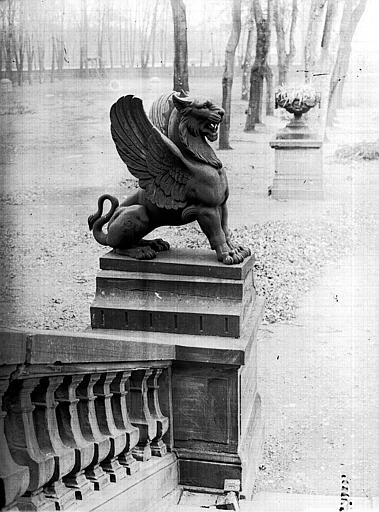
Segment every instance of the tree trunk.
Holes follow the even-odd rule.
[[[287,84],[287,78],[290,65],[295,55],[296,50],[295,47],[294,37],[297,20],[298,12],[297,0],[292,0],[291,21],[289,39],[289,51],[287,51],[286,46],[285,19],[286,14],[285,9],[285,5],[279,0],[275,0],[273,13],[276,32],[277,44],[278,70],[278,79],[279,85]]]
[[[63,79],[63,67],[64,63],[65,49],[63,40],[57,40],[56,45],[56,65],[58,73],[58,79],[61,80]]]
[[[342,20],[345,3],[345,0],[335,0],[333,1],[328,1],[325,17],[324,25],[321,42],[320,57],[315,68],[315,72],[313,76],[313,86],[321,94],[321,98],[327,100],[322,102],[318,109],[313,109],[309,114],[309,119],[318,119],[320,133],[323,138],[325,133],[329,94],[330,88],[330,79],[334,64],[336,60],[342,24]]]
[[[18,29],[20,30],[18,39],[18,43],[17,45],[14,37],[13,44],[14,58],[16,66],[17,74],[17,82],[20,87],[23,82],[23,78],[24,56],[24,40],[22,30],[22,26]]]
[[[250,80],[250,84],[249,105],[247,111],[247,115],[245,127],[245,131],[253,131],[256,124],[261,123],[261,118],[263,98],[263,82],[265,78],[268,85],[270,85],[270,76],[268,77],[272,72],[267,63],[267,58],[270,46],[271,24],[271,2],[268,0],[267,5],[267,16],[264,18],[259,0],[253,0],[254,15],[257,33],[255,61],[251,69]],[[266,99],[266,112],[268,101],[274,101]]]
[[[229,142],[230,123],[231,111],[231,97],[234,74],[234,66],[236,47],[237,49],[241,31],[241,0],[233,0],[232,15],[232,28],[226,48],[225,57],[225,67],[222,82],[222,89],[223,93],[222,102],[222,106],[225,111],[225,115],[223,121],[220,126],[219,145],[219,149],[231,149]]]
[[[216,62],[215,51],[214,47],[213,32],[211,32],[210,35],[211,54],[211,66],[214,67]]]
[[[109,58],[110,68],[112,71],[114,66],[113,51],[113,29],[111,29],[111,22],[113,18],[113,7],[112,2],[107,8],[107,14],[106,18],[107,26],[107,32],[108,48]]]
[[[5,58],[6,78],[12,81],[12,74],[13,52],[13,43],[12,45],[14,34],[14,18],[15,14],[11,2],[8,2],[6,14],[7,23],[5,39]]]
[[[105,7],[101,10],[99,7],[98,29],[97,38],[98,68],[98,72],[99,76],[103,77],[104,75],[103,49],[104,31],[105,11]]]
[[[274,99],[273,101],[274,96],[273,73],[270,67],[267,65],[265,69],[266,91],[266,115],[269,116],[273,116],[274,114]]]
[[[39,41],[37,47],[38,58],[39,78],[39,83],[43,83],[44,79],[45,67],[45,54],[44,41],[43,43]]]
[[[312,82],[315,65],[318,57],[318,53],[321,47],[321,41],[323,26],[325,8],[328,0],[312,0],[309,17],[308,26],[304,50],[304,66],[305,80],[307,83]]]
[[[174,66],[173,89],[175,91],[189,91],[188,68],[187,30],[186,13],[185,5],[183,0],[171,0],[171,4],[173,17],[174,31]]]
[[[56,50],[56,45],[55,38],[56,37],[52,36],[52,57],[51,66],[50,81],[53,82],[55,77],[55,68]]]
[[[32,73],[34,57],[34,50],[33,43],[32,39],[30,35],[28,35],[25,46],[27,58],[27,73],[28,81],[29,85],[32,85]]]
[[[348,72],[349,63],[351,51],[351,42],[358,24],[365,9],[367,0],[360,0],[354,11],[352,8],[352,0],[346,0],[345,6],[342,18],[341,24],[340,41],[337,55],[330,82],[330,89],[328,101],[328,109],[326,123],[330,127],[333,123],[337,108],[341,106],[343,89],[347,72]]]
[[[166,5],[163,12],[163,27],[160,32],[160,58],[161,66],[164,67],[166,66],[166,58],[167,36],[168,18],[168,14],[167,10],[168,8],[167,3]]]
[[[80,45],[80,76],[88,78],[89,74],[88,63],[88,17],[87,0],[81,0],[81,27],[80,34],[81,38]]]
[[[3,47],[5,46],[4,41],[4,34],[3,29],[0,29],[0,79],[3,78]]]
[[[151,67],[154,68],[155,66],[156,40],[156,32],[157,18],[157,14],[159,2],[159,0],[156,0],[153,13],[152,25],[150,37],[151,57]]]
[[[248,84],[249,70],[251,66],[252,62],[252,52],[254,37],[254,18],[253,9],[251,9],[248,24],[248,32],[244,59],[242,65],[242,84],[241,99],[247,101],[249,96]]]

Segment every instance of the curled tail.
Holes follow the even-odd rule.
[[[96,213],[88,217],[88,223],[90,231],[93,230],[93,234],[96,241],[102,245],[108,246],[107,239],[107,235],[102,231],[102,227],[109,222],[115,211],[119,205],[118,199],[108,194],[104,194],[98,198],[98,209]],[[111,203],[111,207],[109,211],[104,215],[102,215],[103,211],[103,205],[105,200],[109,200]]]

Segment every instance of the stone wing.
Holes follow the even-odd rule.
[[[149,200],[160,208],[173,209],[178,209],[186,206],[186,184],[189,178],[185,165],[181,159],[181,153],[177,147],[154,127],[147,117],[143,108],[142,99],[129,95],[119,99],[112,107],[110,113],[112,137],[115,143],[117,151],[129,170],[139,181],[140,187],[144,189]]]

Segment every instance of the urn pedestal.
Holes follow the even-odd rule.
[[[293,199],[306,200],[324,200],[323,179],[322,141],[314,138],[291,138],[279,138],[270,142],[270,146],[275,150],[275,173],[271,193],[272,198],[279,200],[289,200]]]
[[[254,257],[250,256],[241,265],[225,266],[217,261],[213,252],[204,250],[174,249],[157,255],[157,259],[141,261],[118,255],[112,251],[100,259],[100,271],[97,277],[96,296],[91,308],[92,330],[118,330],[131,343],[140,342],[175,346],[171,380],[172,406],[172,423],[164,439],[169,449],[177,455],[180,477],[179,484],[192,489],[223,489],[225,479],[240,479],[242,495],[251,496],[263,443],[263,426],[260,397],[257,388],[256,336],[263,312],[263,300],[256,296],[253,273]]]

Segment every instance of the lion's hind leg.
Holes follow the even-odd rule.
[[[169,244],[161,239],[145,240],[142,238],[158,226],[153,222],[146,208],[141,205],[133,205],[119,208],[110,222],[108,228],[108,243],[119,254],[131,257],[137,259],[152,259],[156,257],[157,252],[163,251],[169,249]]]

